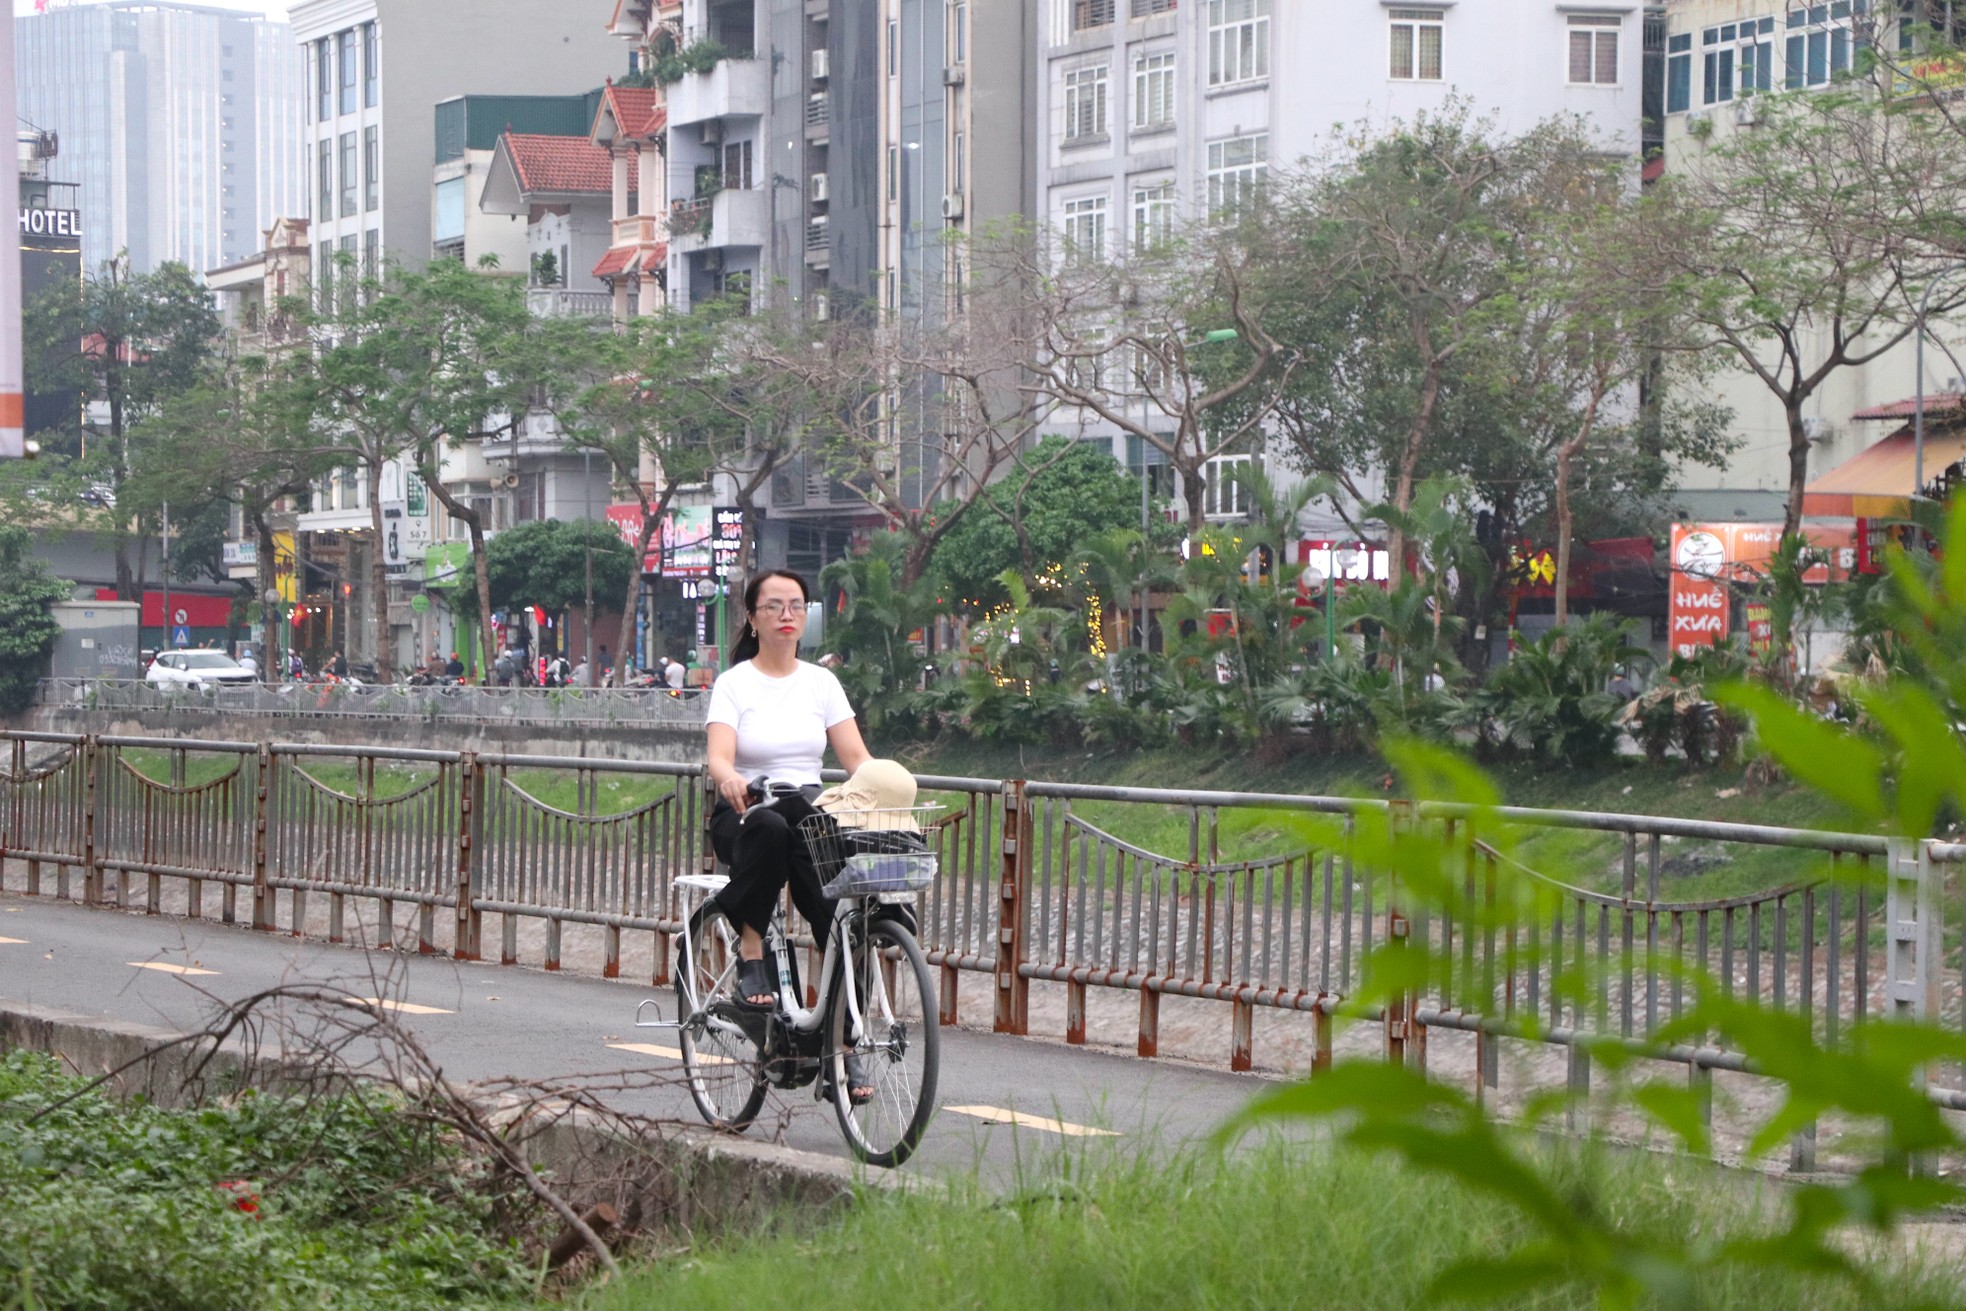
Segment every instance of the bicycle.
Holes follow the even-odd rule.
[[[681,927],[676,972],[678,1019],[662,1020],[659,999],[646,999],[637,1010],[636,1027],[675,1030],[692,1099],[707,1122],[718,1129],[741,1134],[754,1121],[770,1088],[795,1089],[815,1084],[815,1100],[832,1100],[847,1147],[862,1162],[891,1169],[913,1154],[933,1114],[939,1059],[939,1034],[928,964],[906,920],[908,906],[935,875],[936,861],[907,821],[940,808],[932,805],[860,815],[889,823],[889,829],[847,828],[822,811],[803,820],[797,829],[836,908],[825,948],[820,986],[812,1006],[800,1005],[803,993],[781,903],[765,934],[766,958],[774,963],[778,1001],[769,1008],[750,1005],[736,995],[739,929],[715,897],[730,881],[719,874],[685,874],[673,880]],[[802,789],[755,779],[756,809],[768,809]],[[873,1094],[858,1104],[849,1096],[848,1055],[858,1057]],[[657,1019],[641,1018],[653,1004]]]

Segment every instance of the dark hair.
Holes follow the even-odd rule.
[[[755,612],[762,583],[773,578],[785,578],[797,584],[803,600],[809,602],[811,598],[811,589],[800,574],[786,569],[774,569],[754,576],[748,582],[743,593],[743,602],[746,618],[730,651],[729,664],[734,665],[755,657],[759,651],[758,636],[750,617]]]

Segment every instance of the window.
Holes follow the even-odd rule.
[[[325,134],[318,143],[317,216],[323,220],[333,219],[334,215],[333,138]]]
[[[1252,467],[1252,456],[1224,456],[1207,461],[1204,468],[1203,512],[1209,517],[1244,516],[1250,508],[1249,488],[1236,476],[1239,471]]]
[[[363,133],[364,211],[375,211],[379,206],[379,127],[372,125],[365,128]]]
[[[1065,235],[1068,257],[1076,261],[1095,261],[1104,259],[1107,216],[1107,197],[1097,196],[1068,201],[1063,206]]]
[[[1146,347],[1136,345],[1133,352],[1133,365],[1130,380],[1132,393],[1146,397],[1165,397],[1169,395],[1173,374],[1169,361],[1157,352]]]
[[[1108,66],[1100,66],[1067,72],[1064,77],[1065,137],[1068,141],[1101,138],[1107,136]]]
[[[1177,7],[1177,0],[1131,0],[1131,17],[1138,19],[1175,11]]]
[[[339,73],[339,112],[343,114],[353,113],[356,108],[357,67],[356,34],[352,28],[338,35]]]
[[[331,312],[333,308],[333,243],[325,240],[315,246],[316,260],[316,269],[314,290],[316,307],[322,312]]]
[[[1933,49],[1954,50],[1966,45],[1966,3],[1961,0],[1899,0],[1898,47],[1901,53],[1911,54]],[[1855,15],[1863,16],[1868,6],[1859,0],[1854,7]]]
[[[363,242],[362,271],[365,278],[376,279],[380,274],[380,258],[379,229],[371,228],[364,233]]]
[[[367,107],[376,107],[379,99],[379,54],[377,26],[373,21],[362,26],[363,64],[363,104]]]
[[[899,147],[891,144],[887,149],[887,164],[886,195],[888,201],[893,202],[898,200],[899,186]]]
[[[333,87],[334,81],[332,49],[329,39],[324,37],[316,41],[314,62],[316,74],[318,120],[324,122],[333,117]]]
[[[1174,120],[1175,88],[1175,55],[1171,52],[1136,55],[1133,64],[1133,94],[1132,121],[1134,128],[1143,130],[1171,126]]]
[[[1436,9],[1391,9],[1390,14],[1390,78],[1406,80],[1440,80],[1443,75],[1443,36],[1445,11]]]
[[[947,16],[949,39],[950,63],[959,65],[965,63],[967,56],[967,0],[951,0]]]
[[[1571,84],[1614,85],[1618,83],[1618,44],[1621,33],[1621,18],[1616,15],[1573,14],[1568,17],[1568,80]]]
[[[1267,133],[1209,143],[1207,172],[1208,206],[1210,214],[1235,214],[1253,200],[1265,183],[1267,172]]]
[[[748,140],[726,144],[723,150],[722,186],[726,189],[748,190],[752,187],[753,169],[753,142]]]
[[[342,133],[339,139],[340,161],[340,212],[343,217],[353,216],[357,211],[358,182],[357,177],[357,137],[353,131]]]
[[[1682,112],[1690,109],[1691,61],[1692,34],[1671,35],[1668,42],[1666,112]]]
[[[1852,18],[1866,13],[1867,5],[1860,2],[1853,6],[1850,0],[1837,0],[1830,4],[1820,4],[1790,11],[1786,17],[1786,63],[1784,85],[1790,89],[1824,85],[1850,70],[1852,59]],[[1773,19],[1761,20],[1771,31]]]
[[[963,131],[958,130],[952,134],[948,165],[947,191],[960,193],[965,190],[966,168],[966,137]]]
[[[1135,185],[1133,191],[1133,245],[1136,250],[1147,250],[1166,242],[1172,235],[1175,213],[1175,188],[1171,181]]]
[[[886,36],[887,72],[889,77],[899,76],[899,41],[898,20],[889,19]]]
[[[1221,86],[1268,77],[1270,0],[1208,0],[1210,86]]]
[[[432,236],[434,242],[443,243],[459,240],[464,236],[466,215],[465,194],[465,179],[456,178],[437,183],[434,189],[433,224]]]
[[[357,237],[352,233],[340,238],[339,257],[341,272],[338,287],[340,307],[345,313],[353,308],[354,298],[358,283],[358,271],[356,265]]]
[[[1730,101],[1738,96],[1771,89],[1773,74],[1773,18],[1709,27],[1702,32],[1702,104],[1709,105]]]
[[[1072,32],[1078,32],[1112,25],[1115,14],[1115,0],[1071,0],[1072,10]]]

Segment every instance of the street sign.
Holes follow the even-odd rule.
[[[418,614],[426,613],[430,608],[430,602],[428,596],[423,593],[417,593],[410,598],[409,605],[411,610]]]
[[[188,625],[188,611],[181,607],[174,610],[172,621],[174,625],[183,626]]]
[[[176,612],[180,622],[172,631],[172,644],[176,647],[188,647],[190,643],[190,636],[188,627],[181,622],[185,612],[180,610]]]

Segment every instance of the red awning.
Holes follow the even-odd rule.
[[[1917,491],[1914,476],[1915,453],[1913,432],[1907,427],[1898,430],[1805,486],[1803,515],[1817,517],[1903,517],[1910,499]],[[1928,481],[1966,456],[1966,431],[1955,427],[1936,432],[1927,429],[1924,446],[1924,474]]]
[[[639,253],[635,247],[615,247],[608,250],[592,271],[593,276],[604,278],[618,276],[625,272]]]

